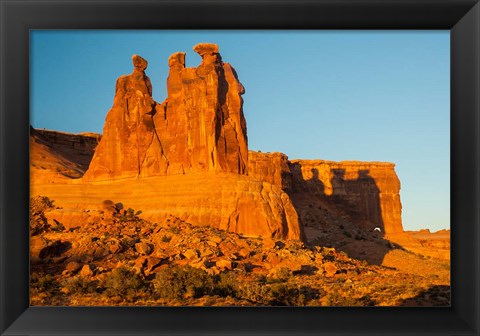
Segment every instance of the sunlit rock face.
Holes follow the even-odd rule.
[[[223,62],[216,44],[200,43],[193,48],[203,59],[197,68],[185,68],[185,52],[173,53],[168,59],[167,98],[163,103],[157,103],[153,100],[151,83],[145,72],[149,63],[138,55],[133,56],[134,69],[132,74],[120,77],[117,81],[114,103],[106,118],[103,135],[88,169],[83,178],[83,182],[111,181],[108,192],[102,191],[102,195],[134,204],[153,220],[158,220],[172,214],[198,225],[209,225],[248,235],[287,239],[302,239],[302,232],[296,211],[287,193],[267,180],[261,180],[248,176],[248,152],[246,122],[244,117],[242,95],[245,91],[232,66]],[[137,193],[123,188],[133,182],[122,179],[129,178],[149,178],[159,176],[156,180],[148,180],[148,189],[144,184]],[[93,195],[96,187],[92,186],[89,192]],[[121,183],[112,183],[121,179]]]
[[[249,175],[260,180],[268,182],[288,193],[292,192],[292,176],[287,155],[279,152],[269,153],[265,153],[254,151],[249,151],[249,159],[248,163]]]
[[[152,88],[150,80],[144,72],[149,63],[138,55],[132,57],[134,68],[132,74],[119,77],[116,84],[114,103],[106,118],[102,138],[98,146],[88,169],[84,176],[84,180],[106,180],[118,178],[135,177],[145,173],[143,167],[148,167],[151,173],[158,173],[165,169],[166,161],[162,154],[160,141],[155,133],[152,120],[156,104],[152,97]],[[157,163],[154,167],[145,164],[153,161]]]
[[[85,180],[104,180],[129,177],[140,177],[181,174],[204,171],[215,171],[247,174],[248,154],[246,123],[242,110],[244,89],[237,77],[235,70],[227,63],[223,63],[216,44],[197,44],[194,49],[202,58],[202,63],[196,68],[185,68],[185,53],[175,53],[171,55],[168,62],[170,68],[167,83],[168,98],[160,104],[153,101],[151,83],[145,72],[148,62],[135,54],[133,58],[134,70],[132,74],[120,77],[117,81],[114,103],[107,115],[102,139],[87,172],[84,177]]]

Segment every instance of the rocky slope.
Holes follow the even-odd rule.
[[[126,208],[110,200],[101,201],[81,226],[66,228],[54,221],[50,222],[44,215],[56,204],[43,197],[35,197],[31,203],[31,305],[140,305],[263,306],[267,305],[284,306],[445,306],[450,304],[449,263],[426,258],[391,246],[392,260],[402,259],[402,269],[372,265],[349,257],[336,249],[305,244],[293,241],[280,241],[264,238],[251,238],[211,227],[194,226],[171,215],[158,224],[141,219],[141,211]]]

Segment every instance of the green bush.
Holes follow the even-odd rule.
[[[267,278],[267,283],[272,283],[287,282],[292,275],[292,271],[287,267],[281,267],[276,270],[273,278]]]
[[[260,305],[269,305],[270,298],[269,297],[270,291],[270,287],[263,282],[244,282],[239,288],[238,297]]]
[[[277,306],[303,306],[307,304],[307,299],[303,293],[299,289],[296,285],[282,284],[273,284],[270,289],[270,304]]]
[[[213,293],[220,296],[225,297],[229,296],[232,297],[237,297],[239,292],[239,283],[236,274],[232,272],[225,272],[227,273],[222,273],[217,277]]]
[[[162,242],[169,243],[171,241],[172,237],[170,236],[164,235],[161,239]]]
[[[173,226],[168,229],[168,230],[173,233],[175,234],[179,234],[181,233],[181,229],[177,226]]]
[[[156,275],[156,277],[153,282],[156,292],[161,298],[172,299],[177,299],[181,300],[188,297],[198,298],[213,293],[214,281],[213,277],[204,271],[187,265],[185,266],[181,266],[175,265],[161,270]]]
[[[119,296],[127,300],[132,300],[137,296],[148,292],[148,285],[145,281],[140,275],[135,273],[135,272],[124,267],[120,267],[113,270],[111,276],[107,277],[104,284],[105,288],[105,293],[109,296]]]
[[[335,291],[336,292],[331,292],[327,294],[326,299],[326,306],[342,306],[346,307],[351,306],[375,306],[375,301],[371,299],[369,295],[366,295],[362,297],[358,298],[347,296],[343,296],[339,293]]]
[[[50,291],[59,287],[59,283],[55,280],[53,276],[49,274],[44,275],[40,275],[36,273],[32,273],[30,279],[30,284],[32,289],[39,292],[46,292]]]
[[[156,294],[161,298],[181,301],[187,298],[199,298],[206,295],[214,295],[222,297],[231,297],[246,300],[258,305],[297,306],[307,305],[312,299],[317,299],[319,295],[319,291],[313,288],[285,283],[277,283],[269,284],[264,277],[256,281],[239,281],[237,272],[223,272],[216,276],[211,275],[202,270],[194,268],[188,265],[182,266],[175,265],[162,269],[157,273],[153,282]]]
[[[90,281],[86,278],[81,276],[78,276],[73,278],[67,279],[65,280],[62,285],[66,288],[67,288],[70,293],[75,294],[84,294],[96,292],[97,288],[96,284],[92,281]]]
[[[143,222],[143,220],[142,219],[138,217],[142,212],[141,210],[135,212],[135,210],[131,208],[129,208],[122,214],[118,215],[119,221],[119,223],[130,222]]]

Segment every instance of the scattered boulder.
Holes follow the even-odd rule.
[[[81,263],[73,261],[70,261],[66,266],[64,272],[67,274],[73,274],[77,272],[81,269],[82,269],[83,265]]]
[[[33,236],[31,237],[30,238],[30,257],[32,262],[39,262],[41,259],[41,254],[44,249],[48,246],[48,240],[40,236]]]
[[[332,277],[336,274],[338,269],[336,265],[332,262],[327,262],[323,264],[324,269],[326,278],[327,277]]]
[[[121,242],[117,239],[113,238],[114,239],[110,239],[107,243],[108,248],[111,253],[114,254],[120,253],[122,250],[122,246]]]
[[[215,263],[216,267],[222,270],[231,270],[233,269],[233,265],[231,260],[223,259],[218,259]]]
[[[198,258],[198,254],[197,250],[193,249],[189,249],[182,253],[185,258],[190,259],[194,259]]]
[[[135,249],[139,254],[143,255],[147,255],[152,253],[153,249],[152,245],[148,243],[145,242],[135,243]]]
[[[94,273],[90,266],[91,265],[85,264],[81,269],[79,273],[80,276],[85,277],[90,277],[94,275]]]

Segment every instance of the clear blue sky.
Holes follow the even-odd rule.
[[[187,51],[187,66],[197,66],[201,59],[191,48],[200,41],[218,43],[223,60],[233,64],[246,90],[244,97],[244,112],[247,120],[249,148],[254,150],[283,152],[293,159],[388,161],[396,163],[396,170],[402,184],[403,224],[406,230],[429,228],[433,231],[450,227],[450,91],[450,31],[163,31],[33,31],[31,37],[31,122],[34,127],[71,132],[102,132],[105,117],[113,102],[115,83],[118,76],[132,72],[131,55],[137,53],[149,61],[147,73],[152,82],[154,99],[160,102],[166,98],[165,84],[168,70],[168,56],[177,51]]]

